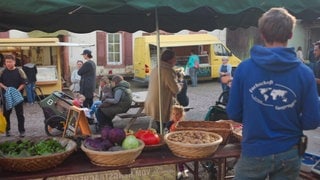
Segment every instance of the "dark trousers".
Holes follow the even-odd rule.
[[[109,126],[113,128],[113,124],[112,120],[113,118],[107,116],[102,112],[100,108],[98,108],[95,115],[96,115],[96,116],[98,123],[99,128],[101,128],[105,126]]]
[[[86,107],[90,109],[93,103],[93,98],[88,98],[86,97],[84,102],[83,103],[83,107]]]
[[[25,121],[23,109],[23,102],[20,103],[14,107],[16,114],[18,122],[18,129],[20,133],[21,133],[25,132],[24,123]],[[10,117],[12,110],[13,109],[7,110],[6,109],[6,105],[5,105],[6,103],[4,99],[3,108],[3,114],[6,119],[7,123],[6,131],[10,131],[11,127],[10,126]]]
[[[160,122],[159,121],[155,121],[157,125],[157,128],[156,130],[159,134],[160,132]],[[166,123],[162,123],[162,125],[163,131],[165,127],[166,129]]]

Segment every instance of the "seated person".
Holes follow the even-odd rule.
[[[96,113],[96,117],[98,122],[98,125],[101,129],[101,127],[108,126],[113,127],[112,119],[118,114],[120,113],[124,113],[128,111],[132,103],[132,93],[131,91],[129,82],[125,81],[122,76],[118,75],[115,75],[112,79],[112,87],[113,97],[115,98],[106,98],[103,102],[98,108]]]
[[[96,111],[97,109],[102,103],[106,98],[113,98],[112,91],[111,83],[110,82],[108,78],[109,77],[102,77],[100,80],[100,91],[99,100],[95,101],[92,105],[91,107],[90,114],[93,115]],[[103,106],[107,107],[108,103],[104,103],[106,104]],[[109,105],[111,105],[110,103]]]
[[[83,102],[85,101],[85,96],[79,93],[76,93],[75,96],[75,98],[73,99],[71,103],[73,104],[71,105],[73,105],[80,108],[83,106]]]

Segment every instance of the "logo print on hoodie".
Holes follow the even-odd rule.
[[[272,107],[276,110],[284,110],[288,108],[293,108],[296,102],[296,94],[289,88],[288,87],[281,84],[274,83],[273,79],[268,81],[263,81],[255,84],[248,90],[251,94],[252,99],[256,102],[264,106]]]

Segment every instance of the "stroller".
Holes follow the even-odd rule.
[[[73,98],[67,94],[63,92],[58,91],[54,91],[53,93],[44,99],[40,102],[40,107],[42,108],[45,118],[44,122],[45,124],[45,131],[48,136],[62,136],[70,107],[73,106]],[[88,121],[89,125],[94,124],[97,131],[97,125],[94,121],[94,119],[86,117]]]
[[[44,114],[45,120],[44,119],[45,127],[45,131],[48,136],[62,136],[63,133],[66,120],[70,106],[72,106],[72,102],[73,98],[67,94],[63,92],[58,91],[54,91],[52,94],[40,101],[40,106],[42,109]]]
[[[223,91],[220,95],[214,106],[210,106],[208,112],[207,112],[205,117],[205,121],[215,121],[223,119],[225,120],[229,118],[228,117],[226,111],[226,106],[228,101],[229,95],[229,90],[227,91]]]

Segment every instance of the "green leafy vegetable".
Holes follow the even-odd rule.
[[[62,146],[57,140],[51,139],[44,139],[46,140],[41,140],[37,142],[36,142],[29,140],[8,141],[0,144],[0,152],[1,156],[8,157],[27,157],[41,155],[48,155],[60,152],[64,152],[66,148]]]

